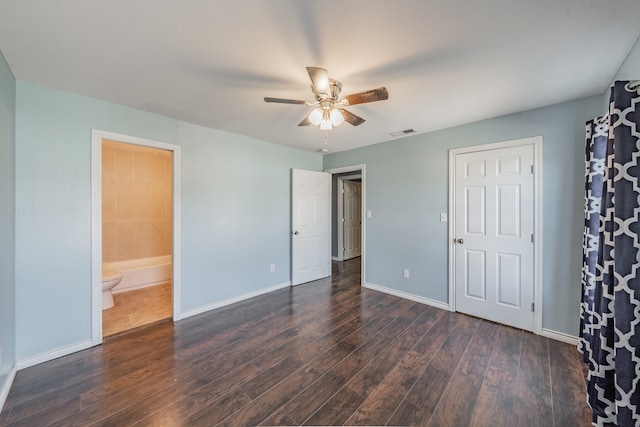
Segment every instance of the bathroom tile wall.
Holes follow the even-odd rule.
[[[102,142],[102,184],[103,262],[110,262],[171,254],[172,234],[171,230],[172,214],[171,204],[172,198],[172,152],[106,140]]]

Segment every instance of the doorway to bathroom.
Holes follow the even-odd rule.
[[[178,304],[177,262],[179,258],[177,217],[179,148],[174,145],[100,131],[92,131],[93,245],[92,270],[93,320],[92,330],[94,344],[101,343],[103,338],[116,335],[176,317]]]

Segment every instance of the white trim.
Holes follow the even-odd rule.
[[[337,182],[337,190],[338,194],[336,195],[337,207],[336,215],[337,217],[337,261],[344,261],[344,205],[344,180],[338,177]]]
[[[542,144],[542,136],[537,136],[509,141],[471,146],[449,150],[449,190],[448,194],[449,202],[449,234],[447,239],[449,272],[448,276],[449,286],[449,306],[451,311],[455,311],[455,282],[454,259],[454,247],[451,242],[455,235],[454,200],[455,178],[455,156],[459,154],[528,145],[532,145],[534,152],[534,221],[533,226],[534,230],[534,263],[533,267],[534,277],[534,300],[536,307],[534,314],[534,333],[540,336],[543,332],[542,325],[543,301],[542,276],[543,271],[542,260],[542,202],[543,198],[542,189],[542,173],[543,169]]]
[[[552,339],[570,344],[576,346],[578,345],[578,337],[568,334],[547,329],[542,329],[541,335],[547,338]]]
[[[534,204],[535,208],[534,221],[534,279],[536,307],[539,307],[534,314],[534,333],[539,334],[543,334],[543,327],[542,323],[543,315],[543,265],[542,261],[543,235],[542,228],[543,214],[543,162],[542,149],[543,151],[542,136],[536,138],[533,145],[534,149]]]
[[[455,294],[455,276],[454,259],[455,249],[452,243],[453,236],[455,236],[455,219],[454,215],[455,211],[454,195],[455,181],[455,155],[452,150],[449,150],[448,179],[449,183],[448,196],[448,234],[447,238],[448,260],[448,304],[450,308],[450,311],[455,312],[456,301]]]
[[[160,149],[171,151],[173,162],[173,246],[172,261],[173,275],[172,279],[173,287],[172,291],[173,297],[173,319],[175,320],[180,317],[180,307],[181,285],[180,277],[181,257],[180,246],[181,236],[180,223],[181,219],[180,188],[181,173],[180,168],[180,146],[152,140],[100,130],[92,129],[91,136],[91,161],[92,239],[92,274],[91,278],[92,290],[92,333],[91,344],[96,345],[102,343],[102,294],[101,290],[102,264],[102,230],[101,179],[102,175],[101,166],[101,147],[103,138],[125,143]]]
[[[18,370],[20,370],[42,363],[46,362],[80,351],[93,347],[94,345],[92,340],[86,340],[69,346],[59,348],[49,352],[44,353],[24,359],[16,361],[16,366]]]
[[[338,259],[338,257],[333,256],[331,257],[332,261],[340,261],[342,260]]]
[[[362,223],[361,246],[362,246],[361,253],[361,286],[366,285],[366,236],[367,222],[368,218],[366,216],[366,164],[355,165],[328,169],[324,171],[332,175],[347,172],[353,172],[360,171],[361,177],[361,210],[363,219]],[[332,233],[331,229],[329,233]]]
[[[181,320],[216,309],[251,298],[286,288],[291,286],[291,282],[289,281],[283,283],[255,291],[216,303],[199,307],[181,314],[179,318],[174,318],[176,321]]]
[[[173,195],[172,206],[173,210],[172,221],[173,234],[172,261],[173,274],[172,283],[173,318],[174,320],[180,317],[181,307],[181,147],[177,145],[172,145],[173,149]]]
[[[92,130],[91,141],[91,202],[92,222],[91,239],[92,243],[91,262],[91,287],[92,302],[91,305],[91,328],[92,332],[91,337],[92,345],[99,345],[102,341],[102,294],[101,289],[102,271],[102,227],[101,176],[102,176],[101,163],[101,146],[102,136],[96,130]]]
[[[413,301],[445,310],[449,311],[450,309],[449,305],[445,303],[427,298],[389,288],[371,283],[365,283],[363,287],[377,291],[392,295],[405,299]]]
[[[15,362],[9,371],[4,383],[0,389],[0,413],[1,413],[7,398],[15,377],[17,370],[16,362]]]

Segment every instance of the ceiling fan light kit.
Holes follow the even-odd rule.
[[[338,126],[344,122],[344,117],[340,111],[336,109],[332,109],[329,114],[330,114],[330,120],[333,125],[334,126]]]
[[[299,100],[265,97],[264,102],[316,106],[297,126],[315,125],[326,131],[330,130],[346,121],[352,125],[357,126],[363,123],[364,119],[350,112],[343,107],[388,99],[388,90],[384,87],[340,97],[342,85],[339,81],[330,78],[326,69],[315,67],[306,67],[311,81],[311,89],[315,96],[315,101],[311,102]]]
[[[314,125],[319,126],[323,118],[323,114],[322,109],[318,108],[317,108],[313,110],[312,110],[308,117],[309,121]]]
[[[341,112],[337,109],[328,104],[324,104],[321,108],[316,108],[312,110],[308,117],[308,121],[312,124],[320,127],[321,130],[331,130],[334,126],[338,126],[345,121],[344,117]]]

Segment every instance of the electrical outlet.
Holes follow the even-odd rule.
[[[409,279],[409,270],[407,269],[403,269],[403,278],[405,279]]]
[[[447,213],[440,213],[440,221],[443,222],[447,222]]]
[[[271,272],[275,272],[276,270],[276,265],[274,264],[270,264],[270,270]]]

